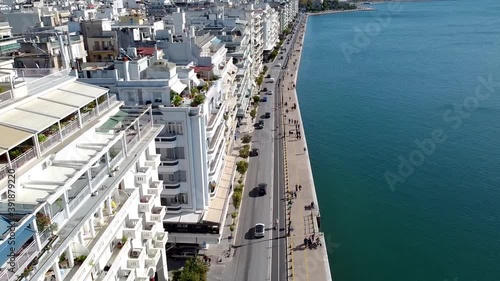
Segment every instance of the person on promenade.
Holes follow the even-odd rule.
[[[301,191],[302,187],[303,186],[299,185],[299,191]]]
[[[295,191],[298,191],[298,185],[296,183],[295,187]]]

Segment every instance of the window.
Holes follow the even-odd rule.
[[[166,151],[166,158],[169,159],[177,159],[176,154],[175,148],[167,148]]]
[[[163,180],[164,178],[163,174],[158,174],[158,178],[159,180]]]
[[[182,122],[167,122],[166,128],[167,133],[172,134],[179,135],[183,135],[183,129]]]
[[[179,171],[179,181],[184,182],[188,181],[187,180],[186,175],[186,171]]]
[[[156,154],[161,154],[161,152],[160,148],[156,148]]]

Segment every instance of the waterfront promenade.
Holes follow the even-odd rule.
[[[282,77],[280,86],[282,91],[282,110],[284,134],[283,147],[285,178],[285,185],[288,203],[287,210],[287,226],[291,225],[292,230],[287,243],[288,272],[289,280],[299,281],[320,280],[332,280],[327,253],[327,249],[334,245],[326,245],[324,234],[320,232],[318,222],[320,213],[310,163],[305,135],[303,129],[296,89],[296,83],[307,20],[307,16],[304,16],[301,22],[295,29],[294,39],[285,47],[290,48],[288,61]],[[321,246],[315,243],[311,247],[305,246],[305,239],[311,238],[314,243],[319,236]],[[314,207],[310,208],[312,202]]]

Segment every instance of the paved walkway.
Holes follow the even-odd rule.
[[[324,236],[319,231],[317,220],[319,214],[316,193],[304,134],[295,85],[300,59],[307,17],[299,27],[296,43],[291,52],[282,86],[283,94],[283,100],[288,105],[283,107],[285,135],[284,151],[285,159],[285,185],[292,203],[287,212],[287,225],[291,217],[292,230],[288,242],[289,266],[289,280],[305,281],[314,280],[320,280],[325,281],[332,280],[328,263],[327,253]],[[310,238],[314,235],[313,243],[319,236],[322,246],[315,244],[311,247],[307,247],[304,243],[304,238]],[[296,192],[297,198],[293,194],[299,185],[303,188]],[[315,203],[314,208],[310,209],[311,202]],[[297,109],[292,109],[295,104]]]
[[[200,254],[204,254],[211,258],[211,265],[207,276],[207,280],[222,280],[223,278],[225,269],[228,263],[231,262],[234,250],[232,248],[233,240],[231,236],[230,226],[233,222],[233,220],[237,220],[239,218],[232,219],[231,214],[237,211],[234,206],[231,198],[226,217],[220,244],[214,245],[210,245],[208,249],[199,252]],[[234,123],[233,126],[233,131],[237,132],[238,138],[230,140],[230,144],[228,147],[228,153],[226,156],[226,161],[224,169],[226,174],[230,171],[234,171],[239,154],[239,150],[242,146],[241,137],[246,134],[252,134],[253,130],[253,123],[247,113],[247,117],[243,118],[241,127],[237,129]],[[236,175],[234,179],[233,186],[237,185],[238,175],[235,171]],[[236,236],[237,226],[235,231],[232,236]],[[227,195],[232,197],[232,191]]]

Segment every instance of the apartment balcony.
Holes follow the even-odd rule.
[[[170,213],[181,213],[182,211],[182,205],[180,204],[171,204],[173,205],[168,205],[167,208],[167,212]]]
[[[157,265],[159,261],[161,254],[160,250],[158,249],[152,248],[147,251],[147,255],[145,263],[146,265],[146,267],[152,267],[156,268]]]
[[[117,166],[118,162],[124,159],[124,152],[121,150],[110,150],[109,155],[110,153],[110,160],[111,158],[109,165],[112,168]]]
[[[172,181],[174,182],[165,182],[163,183],[163,187],[164,193],[165,191],[167,195],[175,195],[180,193],[181,189],[181,183],[177,181]]]
[[[126,269],[120,269],[118,272],[118,281],[131,281],[135,280],[136,274],[135,276],[135,271],[130,269],[124,268]]]
[[[214,135],[210,140],[209,144],[209,148],[208,153],[210,154],[215,152],[218,142],[222,139],[222,133],[225,128],[225,127],[222,123],[217,129]]]
[[[139,212],[148,213],[146,212],[151,212],[152,209],[154,204],[154,195],[148,194],[150,195],[145,195],[141,197],[138,207],[139,207]]]
[[[121,265],[120,261],[125,259],[128,255],[131,248],[131,243],[129,239],[128,241],[122,244],[121,248],[117,247],[114,247],[110,258],[106,264],[112,265],[106,270],[102,270],[100,275],[98,276],[97,281],[108,281],[115,280],[117,274],[120,275],[120,270]]]
[[[156,146],[159,148],[174,148],[178,146],[177,143],[177,137],[174,135],[159,135],[159,136],[155,138]]]
[[[179,161],[176,159],[162,159],[160,165],[161,168],[160,168],[162,172],[177,172],[179,169]]]
[[[157,180],[159,181],[152,181],[147,190],[147,194],[152,194],[150,195],[158,196],[159,197],[162,191],[163,187],[163,181],[161,180]]]
[[[66,124],[61,124],[61,131],[64,138],[65,138],[71,134],[73,132],[79,129],[79,124],[78,120],[74,120]]]
[[[144,266],[144,262],[146,254],[146,253],[145,249],[139,248],[133,248],[133,249],[129,251],[129,253],[127,263],[127,267],[132,269],[143,268]]]
[[[140,167],[135,175],[135,183],[138,184],[147,184],[150,178],[151,178],[151,174],[152,168],[150,167]]]
[[[158,231],[153,239],[153,245],[155,248],[164,249],[168,241],[168,233],[163,231]]]
[[[145,165],[148,166],[152,167],[153,170],[156,170],[158,166],[159,166],[161,161],[160,159],[161,155],[157,154],[153,154],[148,156],[146,162],[145,160]]]
[[[162,206],[160,207],[153,207],[150,216],[151,221],[158,222],[162,223],[166,213],[166,207]]]
[[[131,219],[127,220],[123,229],[123,235],[129,238],[136,239],[136,238],[140,238],[140,231],[142,228],[142,220],[140,219]]]
[[[58,131],[53,134],[49,136],[42,139],[40,133],[38,136],[40,144],[40,148],[41,152],[43,152],[51,148],[57,144],[61,142],[61,137]]]
[[[36,158],[36,153],[34,149],[35,148],[30,148],[21,153],[17,156],[14,156],[14,152],[17,151],[22,151],[21,148],[17,148],[19,149],[13,149],[9,151],[11,158],[11,164],[12,168],[17,170],[25,164],[31,160]]]
[[[143,224],[142,235],[142,239],[153,239],[155,235],[158,230],[158,227],[157,223],[151,222],[147,222],[144,226]]]

